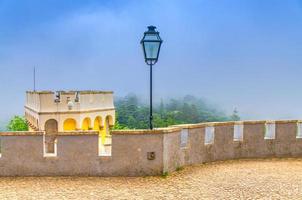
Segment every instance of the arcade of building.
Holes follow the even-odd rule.
[[[26,93],[25,116],[30,128],[30,131],[45,131],[45,134],[52,135],[60,132],[98,130],[99,132],[100,139],[104,145],[107,138],[110,138],[109,128],[115,125],[115,110],[113,100],[113,92],[109,91],[60,91],[56,92],[46,91],[28,91]]]

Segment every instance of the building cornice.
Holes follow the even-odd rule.
[[[47,112],[39,112],[27,106],[23,106],[26,108],[24,109],[27,109],[33,112],[38,114],[39,115],[43,115],[60,114],[75,114],[92,113],[96,112],[111,111],[115,111],[115,108],[114,107],[110,108],[97,109],[87,110],[68,111],[63,111]]]
[[[73,91],[59,91],[61,94],[66,95],[72,95],[76,93],[77,91],[80,94],[111,94],[115,93],[113,91],[109,91],[91,90],[75,91],[71,90]],[[26,93],[33,94],[55,94],[55,92],[51,91],[26,91]]]

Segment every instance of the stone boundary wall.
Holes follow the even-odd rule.
[[[180,136],[176,137],[171,135],[165,135],[169,138],[164,145],[169,147],[167,152],[164,152],[169,159],[165,166],[164,170],[168,172],[174,171],[179,167],[188,165],[218,161],[233,159],[248,158],[259,158],[282,157],[302,157],[302,138],[298,136],[298,128],[301,122],[297,120],[287,120],[285,121],[255,121],[233,122],[211,123],[206,123],[191,125],[181,125],[177,127],[188,130],[188,141],[186,147],[182,148],[176,147],[180,142]],[[205,144],[205,129],[210,126],[214,126],[214,140],[212,144]],[[234,140],[234,125],[239,125],[243,125],[243,136],[242,140]],[[266,124],[275,124],[275,133],[274,138],[266,138]]]
[[[57,140],[57,155],[52,157],[45,156],[43,150],[43,132],[0,132],[0,176],[134,176],[159,175],[165,172],[171,172],[182,166],[232,159],[249,158],[284,157],[302,157],[301,121],[296,120],[286,120],[281,121],[254,121],[232,122],[203,123],[197,124],[171,126],[171,127],[152,130],[130,130],[112,131],[112,156],[98,156],[98,133],[93,131],[60,133],[56,136]],[[242,134],[242,138],[234,138],[234,129],[236,125],[235,132],[239,130]],[[212,142],[205,143],[209,137]]]

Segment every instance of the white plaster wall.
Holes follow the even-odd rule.
[[[94,122],[95,118],[99,116],[102,120],[100,125],[104,126],[104,123],[107,116],[111,116],[113,120],[110,125],[114,125],[115,119],[115,113],[113,101],[113,92],[96,92],[92,91],[90,92],[84,91],[79,93],[79,102],[74,102],[76,96],[76,92],[61,92],[60,104],[55,102],[55,92],[27,92],[25,112],[36,119],[38,119],[38,123],[37,127],[41,130],[45,130],[45,122],[50,119],[55,119],[58,123],[58,127],[59,131],[63,131],[63,125],[65,120],[69,118],[75,119],[77,124],[76,128],[81,129],[83,121],[86,117],[90,118],[91,122],[90,126],[93,127]],[[68,97],[74,104],[72,110],[68,109],[67,101]]]

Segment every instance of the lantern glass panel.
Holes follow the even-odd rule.
[[[144,42],[145,51],[146,57],[146,59],[157,59],[160,43],[161,42]]]
[[[156,32],[154,33],[146,33],[144,39],[144,41],[150,40],[159,41],[161,40],[158,38],[158,36]]]

